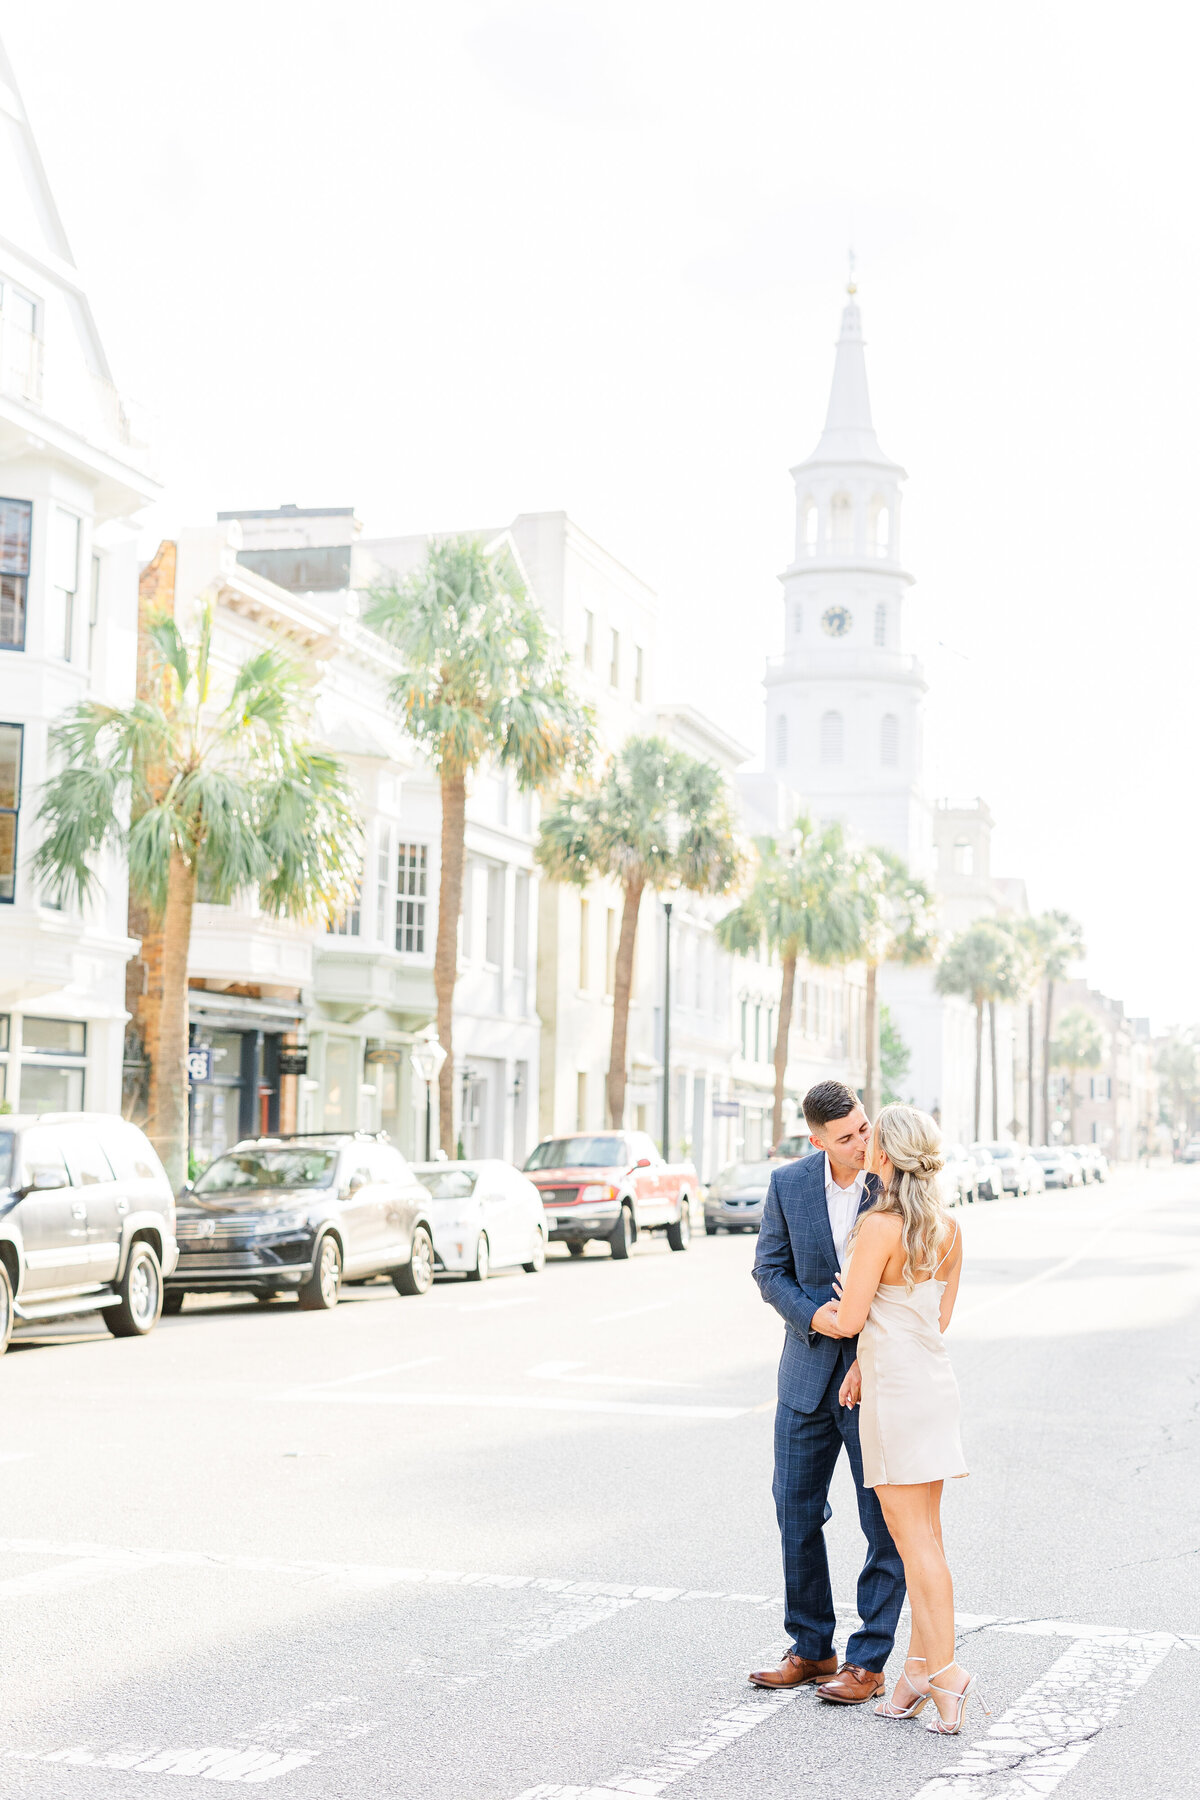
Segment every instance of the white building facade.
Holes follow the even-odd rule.
[[[128,937],[125,869],[114,856],[102,860],[94,897],[85,907],[58,906],[32,877],[40,792],[49,772],[49,731],[57,717],[84,700],[120,705],[134,696],[137,633],[138,575],[135,516],[158,491],[116,389],[9,65],[0,49],[0,1104],[10,1110],[119,1110],[121,1104],[126,962],[135,946]]]

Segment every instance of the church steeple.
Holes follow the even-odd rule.
[[[837,343],[834,372],[823,431],[819,442],[808,462],[868,463],[890,468],[897,466],[886,456],[878,442],[872,422],[860,309],[856,299],[856,286],[852,277],[847,289],[849,298],[842,311],[841,332]]]

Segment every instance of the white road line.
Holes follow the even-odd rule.
[[[1136,1212],[1147,1211],[1144,1199],[1131,1205],[1116,1207],[1099,1221],[1100,1228],[1086,1240],[1080,1249],[1058,1263],[1022,1281],[1006,1286],[1000,1291],[974,1305],[958,1309],[957,1318],[963,1322],[976,1317],[1000,1304],[1010,1305],[1015,1297],[1050,1280],[1092,1256],[1097,1245],[1109,1237],[1123,1219]]]
[[[6,1451],[0,1453],[0,1463],[10,1463],[31,1458],[37,1453],[30,1451]]]
[[[612,1314],[595,1317],[589,1322],[599,1324],[617,1322],[667,1308],[674,1303],[669,1301],[649,1304]]]
[[[567,1372],[586,1367],[584,1362],[558,1361],[539,1364],[525,1371],[527,1378],[565,1381],[570,1383],[594,1385],[630,1385],[662,1389],[666,1388],[695,1391],[698,1385],[693,1383],[665,1381],[647,1377],[596,1374],[580,1375]]]
[[[1100,1732],[1115,1719],[1121,1709],[1180,1640],[1169,1633],[1099,1634],[1081,1638],[993,1724],[985,1736],[974,1741],[964,1756],[918,1790],[913,1800],[940,1800],[944,1797],[971,1795],[976,1800],[1033,1800],[1051,1793],[1087,1752]]]
[[[434,1354],[358,1373],[351,1374],[326,1381],[301,1385],[289,1391],[286,1397],[326,1389],[431,1365],[444,1359]]]
[[[576,1414],[601,1414],[697,1420],[727,1420],[741,1417],[750,1410],[744,1406],[699,1405],[617,1400],[594,1400],[570,1396],[438,1393],[391,1393],[295,1392],[281,1396],[287,1401],[317,1403],[408,1406],[447,1409],[490,1409],[510,1411],[549,1411]]]
[[[756,1692],[714,1718],[705,1721],[689,1736],[671,1741],[649,1764],[627,1765],[599,1783],[587,1786],[540,1784],[523,1792],[516,1800],[606,1800],[613,1795],[657,1795],[793,1703],[798,1696],[794,1690],[786,1693]]]
[[[536,1303],[538,1296],[524,1296],[475,1302],[460,1303],[456,1309],[461,1313],[479,1313]]]
[[[142,1556],[115,1551],[105,1551],[0,1580],[0,1598],[52,1591],[66,1591],[90,1585],[153,1566],[156,1559],[152,1556]]]

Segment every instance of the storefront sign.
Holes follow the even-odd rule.
[[[740,1110],[740,1104],[737,1100],[719,1099],[714,1099],[712,1103],[712,1112],[714,1117],[723,1118],[738,1118]]]
[[[281,1076],[302,1076],[307,1074],[307,1048],[285,1047],[279,1051],[278,1071]]]
[[[208,1048],[190,1048],[187,1053],[187,1070],[189,1083],[193,1085],[210,1082],[212,1078],[213,1060],[212,1050]]]

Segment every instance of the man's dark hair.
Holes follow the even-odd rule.
[[[842,1081],[828,1080],[817,1084],[804,1096],[803,1111],[810,1132],[820,1131],[829,1123],[846,1117],[859,1103],[857,1095]]]

